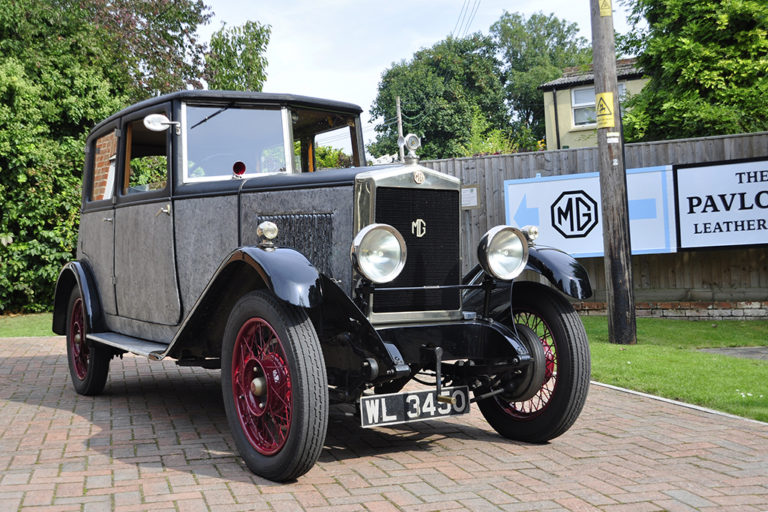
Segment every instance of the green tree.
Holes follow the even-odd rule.
[[[270,39],[271,29],[270,25],[263,25],[256,21],[248,21],[241,26],[228,29],[224,26],[212,35],[210,44],[211,48],[206,57],[206,77],[209,88],[214,89],[255,91],[261,91],[266,78],[267,59],[264,54]]]
[[[343,150],[335,148],[331,146],[324,146],[318,145],[315,149],[315,156],[317,164],[317,169],[343,168],[351,166],[351,157],[343,152]]]
[[[542,84],[561,76],[564,68],[589,64],[591,60],[591,50],[586,39],[578,36],[578,26],[574,23],[569,23],[554,16],[537,13],[526,19],[522,14],[505,12],[502,16],[491,28],[491,33],[502,57],[502,69],[505,82],[505,97],[511,112],[514,125],[512,131],[521,132],[519,137],[526,137],[525,131],[530,132],[529,140],[543,139],[545,133],[545,125],[542,92],[537,88]]]
[[[630,0],[632,31],[625,43],[623,51],[639,54],[639,64],[650,79],[644,90],[628,100],[624,123],[626,138],[632,141],[648,141],[768,130],[768,113],[764,106],[768,91],[768,4],[763,0],[727,0],[715,2],[702,2],[694,0]]]
[[[461,152],[460,156],[471,156],[491,154],[507,154],[516,152],[518,148],[514,144],[503,130],[491,128],[489,123],[478,109],[475,109],[473,115],[470,128],[469,138],[466,144],[459,145]]]
[[[504,103],[503,89],[493,43],[490,37],[476,34],[462,39],[449,38],[414,54],[412,60],[394,64],[383,73],[378,93],[370,112],[373,120],[380,119],[376,141],[369,145],[368,150],[375,156],[397,153],[396,96],[401,97],[405,133],[414,132],[422,137],[423,146],[419,153],[422,158],[447,158],[462,155],[462,146],[468,144],[473,117],[476,108],[491,129],[506,129],[509,120]]]
[[[197,27],[207,23],[212,15],[208,6],[201,0],[67,0],[53,0],[54,4],[60,3],[62,7],[71,10],[82,20],[86,20],[98,39],[98,58],[91,64],[108,72],[112,86],[127,93],[130,103],[162,93],[188,88],[202,88],[202,83],[206,46],[198,40]]]
[[[181,51],[173,32],[165,35],[153,33],[166,25],[153,19],[151,6],[166,7],[167,11],[157,13],[157,19],[164,19],[182,5],[192,6],[193,11],[203,5],[186,0],[151,0],[136,3],[136,12],[128,17],[129,2],[121,0],[53,0],[46,2],[35,0],[0,0],[0,213],[0,311],[38,311],[50,308],[55,280],[62,265],[72,257],[76,242],[84,143],[89,128],[135,99],[146,98],[150,93],[178,88],[191,83],[193,71],[174,68]],[[141,32],[146,24],[155,28],[131,36],[132,29]],[[107,13],[120,14],[120,18],[112,21]],[[192,26],[182,21],[183,30],[192,30]],[[134,48],[138,54],[126,54]],[[192,13],[190,19],[200,19]],[[183,40],[191,41],[186,33]]]

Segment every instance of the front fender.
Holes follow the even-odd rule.
[[[544,246],[534,246],[529,248],[529,255],[526,270],[534,271],[544,276],[562,292],[577,299],[587,299],[593,294],[588,274],[581,264],[570,255],[558,249]],[[475,289],[465,293],[464,304],[470,303],[470,310],[474,310],[481,303],[483,294]],[[477,265],[465,275],[462,281],[464,285],[478,280],[484,272],[480,266]],[[496,282],[497,289],[509,289],[509,283]]]
[[[347,295],[332,279],[323,274],[323,303],[319,311],[319,318],[315,316],[316,325],[319,331],[329,382],[345,393],[348,401],[350,397],[356,398],[368,382],[375,383],[385,382],[406,376],[410,373],[410,368],[393,344],[385,342],[367,318]]]
[[[320,273],[300,252],[287,248],[264,249],[257,247],[241,247],[234,251],[222,265],[214,278],[224,272],[226,268],[237,262],[245,263],[256,271],[269,289],[280,299],[293,305],[306,308],[312,308],[318,306],[322,300]]]
[[[229,314],[236,301],[246,293],[256,289],[267,288],[279,299],[292,305],[304,308],[314,308],[322,304],[322,287],[320,275],[313,265],[300,252],[287,248],[264,249],[257,247],[247,246],[237,248],[224,259],[193,306],[186,315],[176,335],[165,352],[159,358],[169,356],[179,358],[186,353],[190,357],[217,357],[220,351],[221,341]]]
[[[526,269],[534,271],[544,276],[562,292],[576,299],[586,299],[593,295],[588,274],[578,261],[568,254],[558,249],[544,246],[529,247],[529,257]]]
[[[96,285],[91,271],[87,263],[83,261],[74,261],[66,264],[62,269],[57,280],[54,298],[54,307],[52,327],[53,332],[61,335],[66,334],[67,312],[71,292],[77,286],[80,290],[84,308],[87,332],[99,332],[104,330],[103,314]]]

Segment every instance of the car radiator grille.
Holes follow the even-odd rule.
[[[401,274],[392,282],[376,288],[416,287],[460,284],[459,195],[458,190],[431,190],[381,187],[376,189],[375,222],[390,224],[403,234],[407,248],[407,261]],[[379,291],[374,293],[372,304],[374,313],[413,311],[451,311],[460,309],[460,293],[458,289],[433,290]]]

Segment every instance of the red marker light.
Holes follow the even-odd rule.
[[[238,176],[242,176],[246,171],[246,166],[243,161],[238,161],[234,163],[233,168],[233,173]]]

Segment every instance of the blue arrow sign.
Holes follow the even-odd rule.
[[[516,212],[514,215],[514,219],[518,226],[534,225],[539,226],[539,208],[528,208],[527,203],[527,195],[524,195]]]

